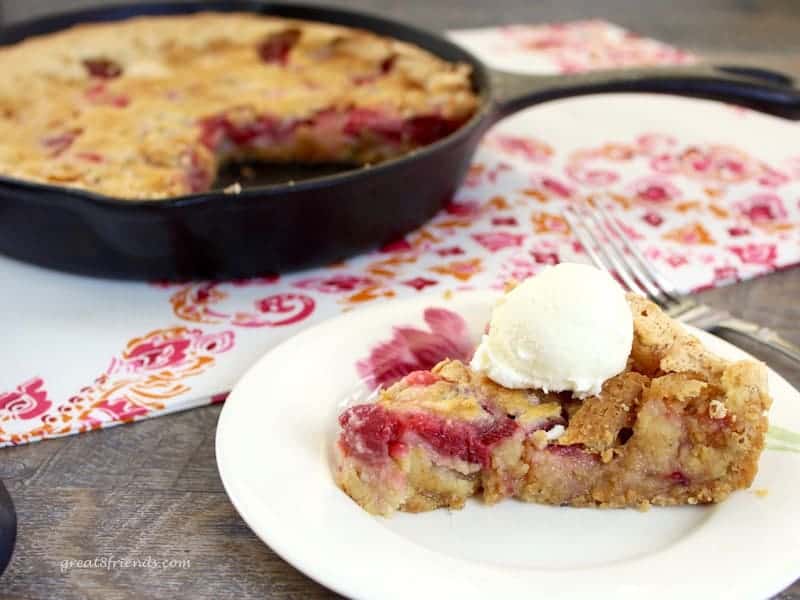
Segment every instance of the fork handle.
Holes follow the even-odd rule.
[[[796,361],[800,362],[800,348],[787,340],[773,330],[738,318],[729,318],[719,322],[714,328],[725,330],[732,331],[780,352]]]

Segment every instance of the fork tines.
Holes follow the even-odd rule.
[[[562,213],[566,221],[594,264],[615,276],[626,289],[637,294],[649,297],[661,306],[672,305],[682,301],[682,295],[676,287],[664,278],[629,238],[617,220],[602,205],[599,200],[589,203],[577,202],[566,207]]]

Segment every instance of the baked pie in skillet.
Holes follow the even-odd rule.
[[[322,23],[249,14],[208,12],[182,16],[143,17],[112,23],[88,24],[32,38],[0,50],[0,175],[77,188],[126,199],[161,199],[209,190],[222,162],[239,160],[370,164],[396,157],[448,135],[472,116],[479,102],[471,87],[469,65],[449,63],[415,46],[361,30]]]

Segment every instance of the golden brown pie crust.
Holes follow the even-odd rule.
[[[345,27],[250,14],[208,12],[184,16],[143,17],[107,24],[87,24],[27,40],[0,50],[0,175],[84,189],[122,198],[147,199],[170,197],[208,189],[222,161],[242,158],[275,161],[375,162],[400,155],[445,135],[467,120],[479,103],[471,87],[468,65],[448,63],[410,44]]]

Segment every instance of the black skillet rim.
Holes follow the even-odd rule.
[[[249,187],[236,194],[213,191],[156,199],[128,199],[109,196],[82,189],[41,183],[0,175],[0,186],[37,193],[37,201],[63,202],[63,196],[70,196],[77,200],[96,205],[121,209],[147,208],[163,210],[201,205],[210,201],[241,202],[274,196],[284,195],[288,192],[312,190],[349,182],[373,171],[388,171],[397,166],[438,151],[444,146],[472,134],[473,130],[491,121],[494,108],[491,80],[486,65],[466,49],[449,40],[443,35],[367,12],[354,11],[321,5],[250,0],[238,0],[231,2],[148,2],[91,7],[52,14],[0,27],[0,47],[20,42],[27,38],[57,32],[82,23],[111,22],[146,16],[193,14],[199,12],[243,12],[337,24],[372,31],[365,23],[350,24],[349,21],[362,21],[415,38],[422,37],[446,46],[472,67],[473,87],[481,102],[481,106],[466,123],[447,136],[403,155],[374,165],[369,165],[339,173],[306,179],[292,184],[277,184]],[[68,18],[72,23],[64,27],[49,29],[45,32],[19,37],[16,41],[5,43],[5,38],[13,35],[15,30],[33,27]],[[423,43],[407,40],[392,33],[379,33],[419,46],[441,59],[441,55]],[[341,21],[327,20],[327,17],[339,17]],[[120,17],[110,17],[118,12]],[[297,17],[288,15],[297,12]]]

